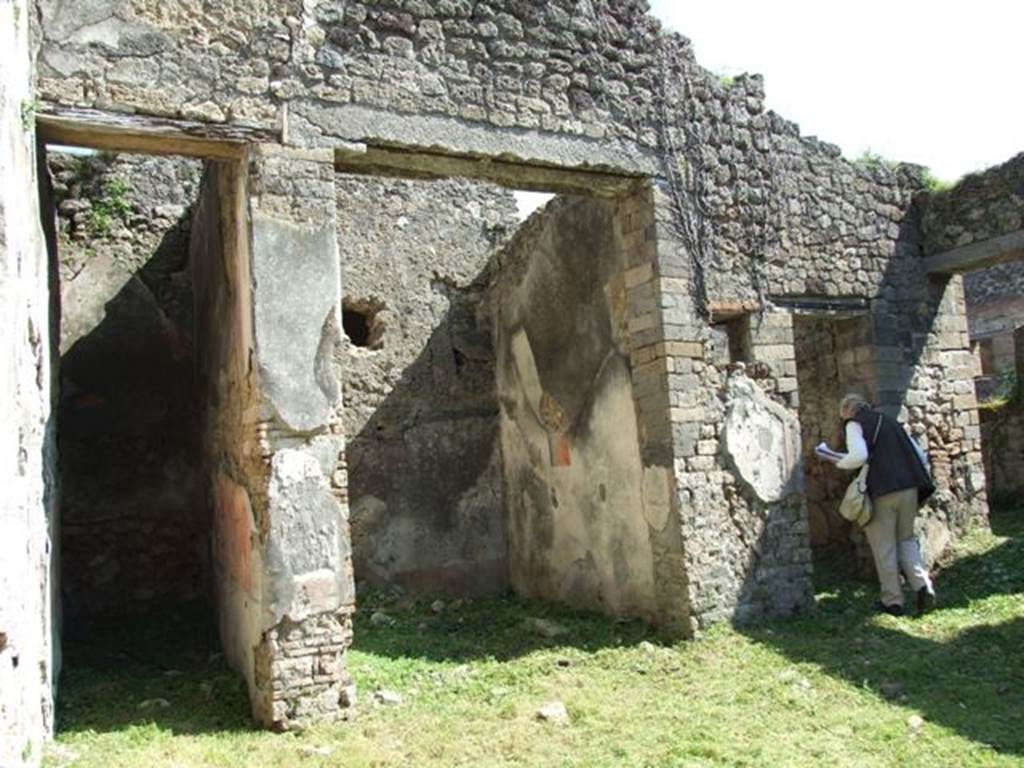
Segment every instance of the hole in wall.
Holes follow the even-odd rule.
[[[744,314],[727,321],[722,324],[727,335],[728,350],[730,362],[749,362],[752,358],[750,346],[750,314]]]
[[[466,355],[463,354],[460,350],[453,348],[453,356],[456,373],[461,372],[465,366],[467,361]]]
[[[347,298],[343,300],[342,316],[343,330],[353,346],[375,350],[383,347],[383,339],[385,324],[380,314],[384,307],[384,303],[377,299],[353,299]]]
[[[711,327],[711,355],[717,364],[750,363],[752,359],[751,344],[751,322],[749,313],[743,313],[715,320]]]
[[[343,327],[346,334],[354,345],[363,347],[368,346],[369,334],[368,318],[363,313],[353,310],[343,310]]]

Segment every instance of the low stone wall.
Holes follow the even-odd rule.
[[[65,614],[70,617],[152,601],[187,600],[206,597],[209,524],[199,479],[198,420],[193,371],[193,310],[188,245],[192,203],[197,196],[201,165],[198,161],[130,155],[51,156],[47,157],[57,203],[62,308],[60,429],[62,482],[62,565]]]
[[[455,180],[422,182],[339,175],[337,179],[338,238],[346,332],[343,349],[344,394],[354,567],[357,579],[378,584],[397,583],[413,591],[464,594],[495,593],[508,585],[491,320],[485,293],[491,259],[518,225],[513,195],[505,189]]]

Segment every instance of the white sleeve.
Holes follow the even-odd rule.
[[[837,468],[850,470],[858,469],[864,465],[868,459],[868,450],[861,426],[858,422],[851,420],[846,423],[845,431],[847,454],[836,462]]]
[[[928,473],[930,474],[931,470],[929,461],[923,449],[918,441],[914,436],[910,436],[910,441],[922,464]]]

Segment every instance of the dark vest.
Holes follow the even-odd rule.
[[[869,496],[874,499],[885,494],[916,487],[920,504],[935,492],[935,486],[919,458],[909,436],[900,424],[891,418],[867,407],[862,407],[852,418],[861,426],[869,454],[869,468],[867,478]],[[877,440],[874,434],[878,427]],[[879,428],[878,421],[880,417],[882,421]]]

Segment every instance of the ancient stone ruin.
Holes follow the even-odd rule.
[[[673,637],[692,637],[717,621],[750,622],[811,609],[811,550],[830,546],[853,562],[861,545],[834,512],[844,476],[808,458],[819,439],[838,443],[837,396],[853,388],[903,420],[928,448],[939,489],[920,521],[931,559],[988,507],[962,272],[1020,258],[1024,244],[1021,158],[946,192],[932,193],[920,167],[855,164],[764,107],[762,79],[752,74],[726,83],[696,63],[688,40],[662,30],[642,0],[440,0],[82,3],[16,0],[0,6],[0,265],[4,497],[0,569],[0,764],[31,762],[52,725],[62,620],[167,601],[211,598],[225,656],[247,684],[255,720],[275,730],[348,715],[358,700],[345,661],[360,584],[396,584],[425,594],[518,594],[649,621]],[[558,196],[520,226],[509,189],[547,192]]]

